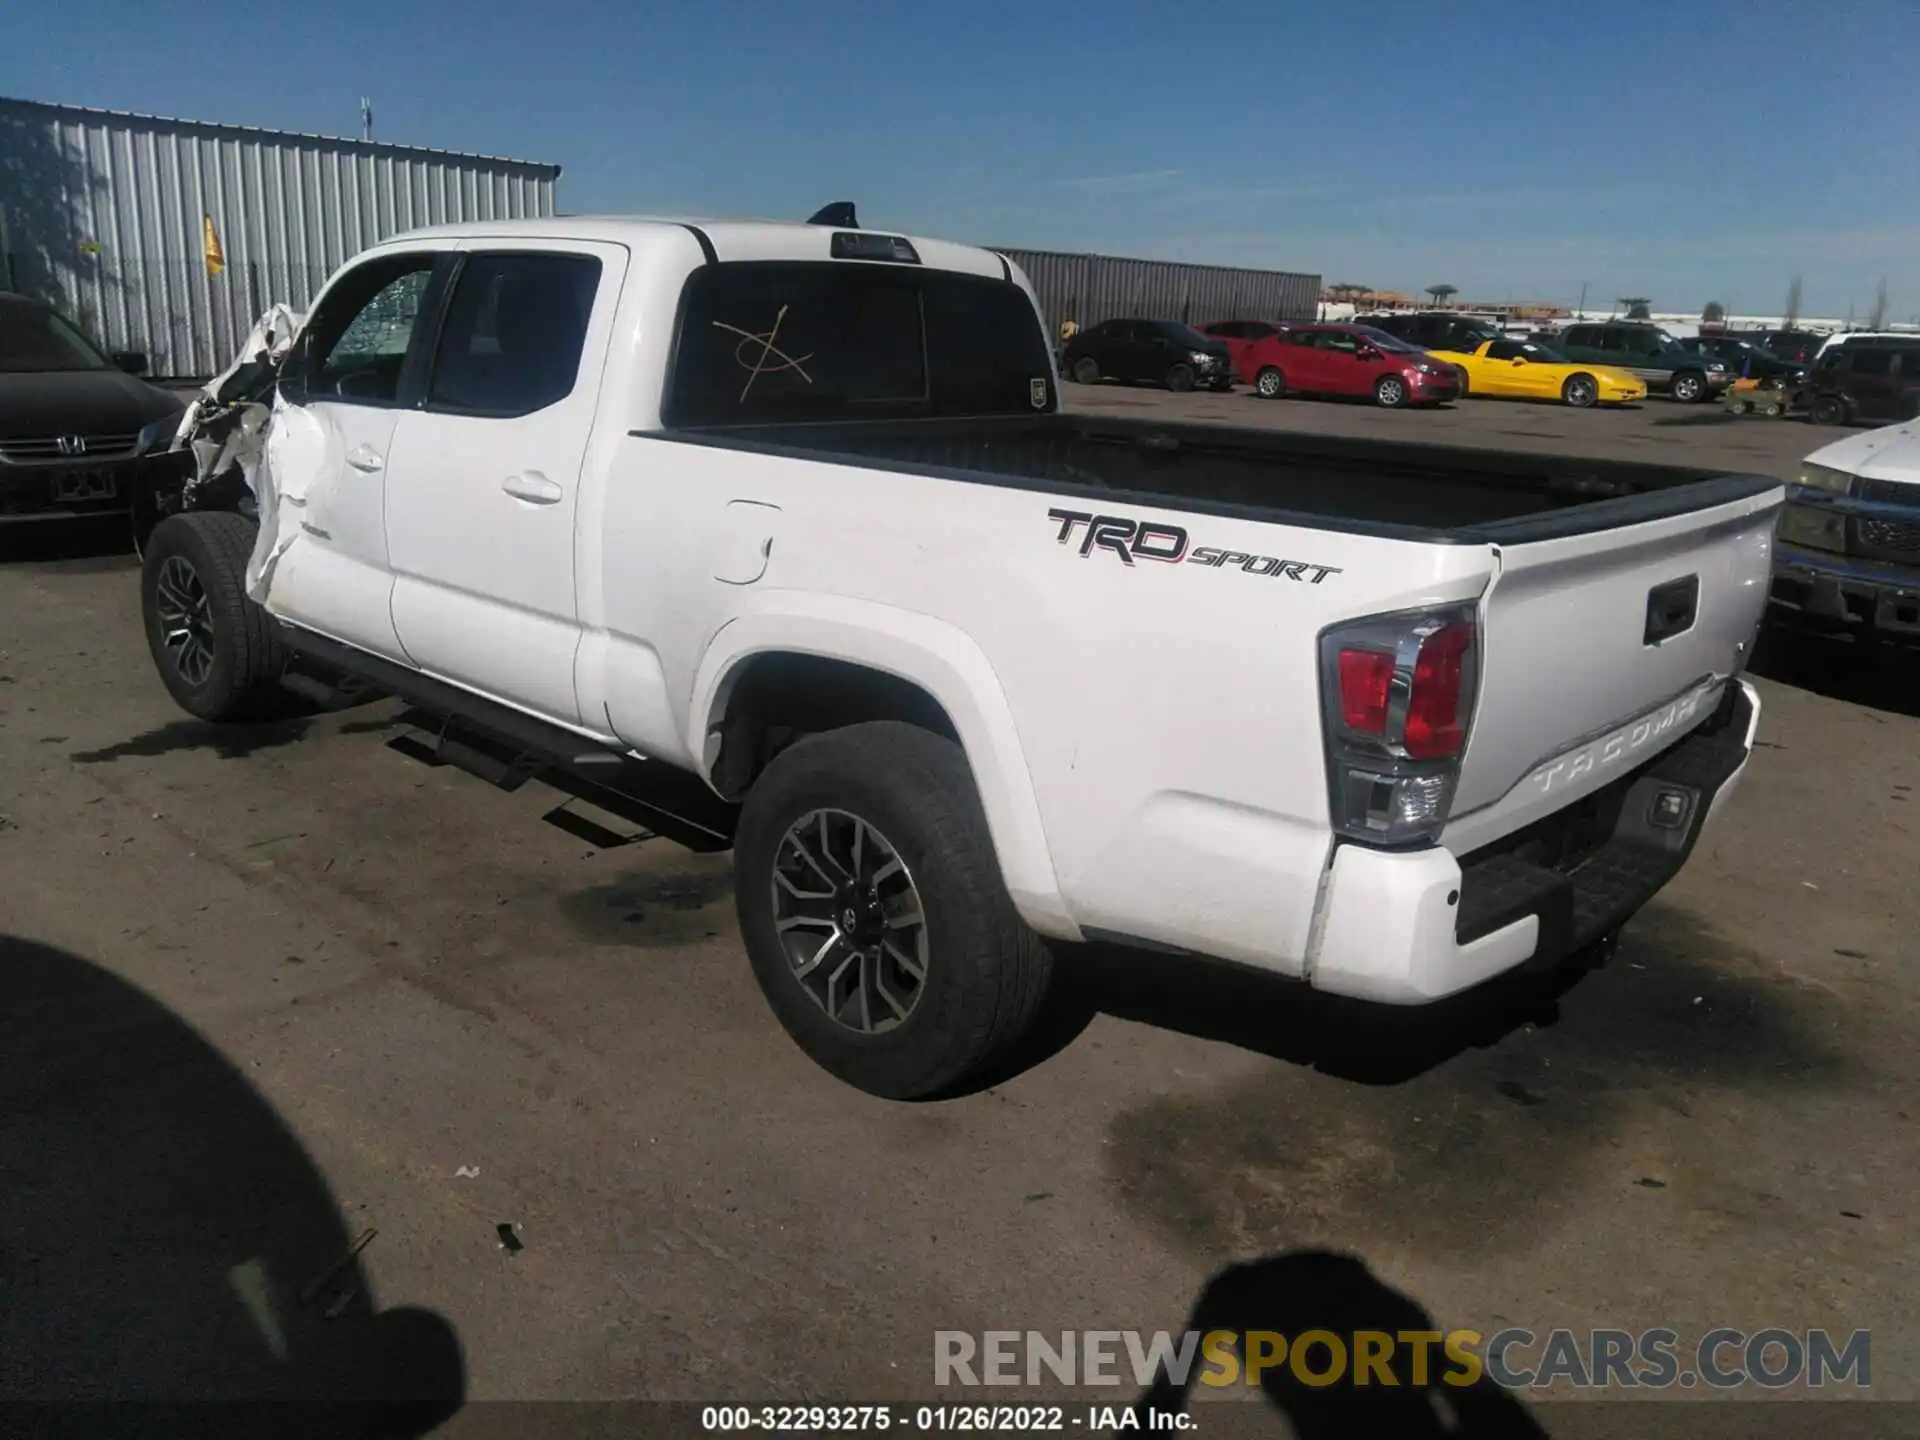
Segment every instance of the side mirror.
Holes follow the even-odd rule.
[[[112,353],[109,358],[118,369],[133,375],[143,375],[149,370],[149,361],[147,355],[142,352],[123,351]]]
[[[1528,361],[1523,357],[1515,357],[1511,362],[1512,366],[1519,367],[1528,364]]]
[[[1358,348],[1356,352],[1357,358],[1365,360],[1373,360],[1382,358],[1379,350],[1369,346],[1363,346]]]

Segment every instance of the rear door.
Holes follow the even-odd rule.
[[[387,524],[394,574],[392,618],[408,657],[423,670],[565,724],[580,722],[573,668],[581,634],[575,584],[575,535],[579,479],[594,420],[603,365],[627,262],[626,247],[585,241],[468,242],[461,248],[421,408],[403,417],[394,438],[387,489]]]
[[[1878,422],[1894,418],[1896,387],[1896,351],[1869,343],[1848,347],[1849,359],[1845,389],[1857,419]]]
[[[1309,393],[1322,393],[1326,390],[1325,354],[1320,347],[1325,337],[1323,331],[1288,331],[1283,337],[1278,362],[1281,366],[1287,388]]]
[[[1767,600],[1773,526],[1783,488],[1687,514],[1580,535],[1496,544],[1497,573],[1482,602],[1483,650],[1478,695],[1446,843],[1460,854],[1587,794],[1650,758],[1707,717],[1725,685],[1744,665]]]
[[[1901,420],[1920,418],[1920,346],[1901,348],[1896,364],[1896,395],[1892,419]]]
[[[1098,353],[1103,371],[1115,378],[1131,381],[1140,379],[1142,374],[1143,328],[1139,323],[1130,321],[1112,322],[1111,333],[1103,339]]]

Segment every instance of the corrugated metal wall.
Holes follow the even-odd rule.
[[[61,307],[110,349],[146,351],[156,376],[206,376],[224,369],[255,318],[275,301],[304,309],[330,273],[359,250],[393,234],[427,224],[553,214],[558,166],[356,141],[0,99],[0,285],[35,294]],[[210,276],[203,249],[203,216],[212,217],[226,267]]]
[[[1154,261],[1086,254],[1007,249],[1000,251],[1021,266],[1033,284],[1049,326],[1055,330],[1069,316],[1083,328],[1113,318],[1154,318],[1202,324],[1221,319],[1312,320],[1322,287],[1319,275]]]

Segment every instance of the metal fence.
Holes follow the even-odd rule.
[[[440,223],[552,215],[559,167],[509,159],[0,99],[0,285],[37,295],[69,313],[109,349],[145,351],[157,376],[205,376],[224,367],[258,315],[276,301],[304,309],[329,274],[359,251],[398,232]],[[205,222],[210,217],[225,265],[216,275],[205,259]]]
[[[1032,283],[1050,330],[1071,317],[1082,329],[1107,319],[1135,317],[1174,320],[1196,325],[1224,319],[1313,320],[1321,290],[1321,277],[1313,274],[1165,262],[1086,254],[1007,249],[1001,251],[1021,267]]]

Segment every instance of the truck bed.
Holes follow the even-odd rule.
[[[1600,530],[1703,509],[1777,489],[1779,480],[1668,466],[1207,425],[1177,425],[1054,414],[947,420],[861,420],[668,431],[662,438],[794,457],[941,475],[955,480],[1043,489],[1400,538],[1515,543]]]

